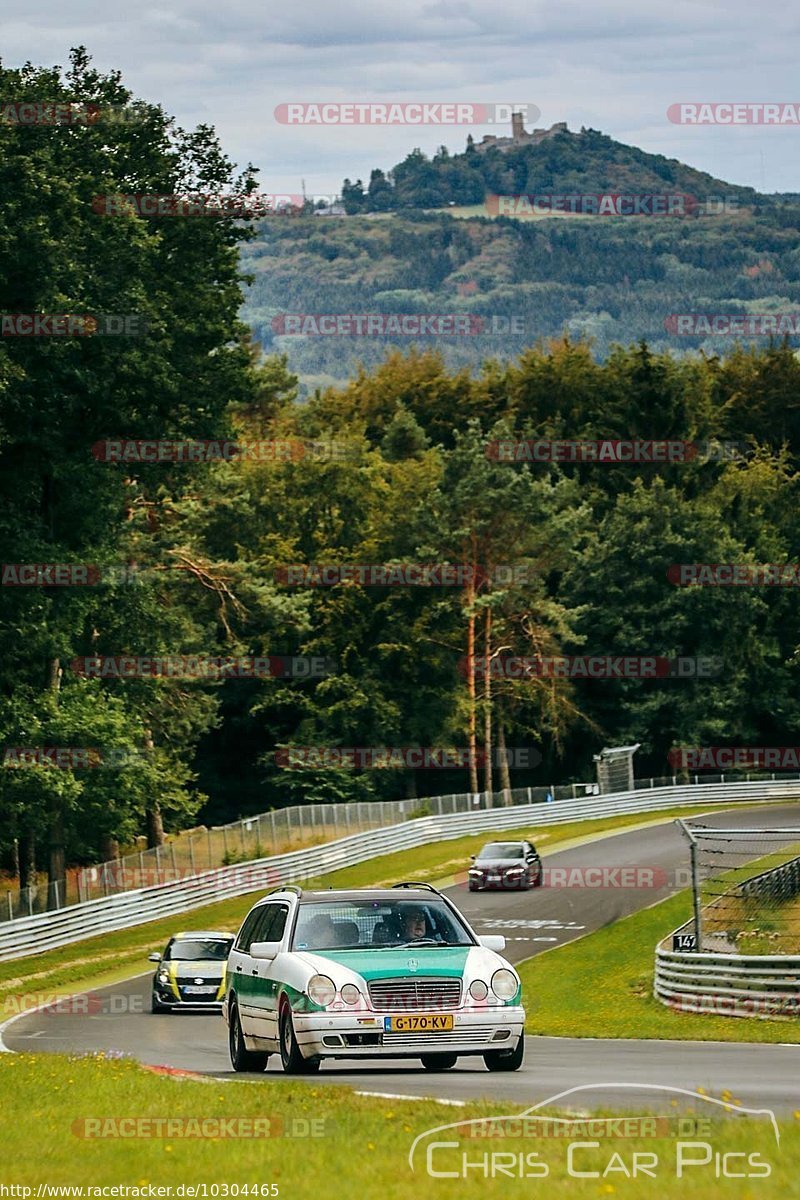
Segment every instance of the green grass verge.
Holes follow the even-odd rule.
[[[462,1139],[455,1149],[436,1151],[431,1161],[435,1170],[463,1172],[462,1158],[479,1165],[485,1154],[505,1154],[505,1175],[487,1176],[479,1166],[466,1170],[466,1178],[429,1178],[422,1146],[411,1172],[407,1156],[417,1135],[453,1122],[519,1114],[527,1105],[489,1099],[456,1109],[425,1100],[379,1099],[336,1087],[275,1079],[227,1082],[158,1076],[128,1061],[10,1054],[0,1058],[0,1130],[3,1146],[2,1182],[24,1187],[51,1186],[169,1188],[206,1186],[206,1197],[235,1195],[234,1187],[275,1184],[279,1200],[317,1200],[324,1196],[390,1200],[407,1200],[410,1195],[431,1194],[439,1200],[463,1200],[490,1195],[531,1198],[540,1180],[510,1172],[508,1155],[538,1155],[536,1172],[526,1165],[530,1177],[547,1167],[546,1195],[587,1200],[612,1193],[651,1200],[700,1194],[707,1200],[750,1196],[774,1200],[800,1195],[796,1165],[800,1157],[800,1123],[790,1118],[780,1121],[780,1148],[768,1121],[720,1116],[721,1109],[698,1100],[693,1110],[697,1120],[712,1114],[711,1127],[700,1136],[713,1150],[708,1164],[687,1169],[684,1179],[676,1179],[677,1142],[699,1140],[676,1129],[678,1114],[674,1109],[667,1136],[644,1138],[594,1137],[598,1148],[578,1151],[574,1169],[602,1173],[591,1179],[568,1177],[567,1139],[535,1137],[541,1126],[530,1127],[528,1138]],[[757,1154],[769,1167],[770,1177],[737,1181],[715,1177],[715,1153]],[[194,1131],[216,1132],[207,1122],[227,1121],[225,1136],[180,1137],[153,1123],[158,1120],[195,1120]],[[631,1168],[633,1152],[657,1155],[656,1177],[625,1178],[619,1163]],[[149,1130],[134,1126],[139,1136],[109,1137],[125,1117],[150,1121]],[[231,1135],[248,1128],[233,1121],[283,1135],[257,1138]],[[458,1139],[457,1131],[449,1130],[425,1141]],[[736,1158],[730,1170],[741,1171],[744,1159]],[[286,1132],[314,1132],[316,1136],[286,1136]],[[405,1082],[402,1090],[413,1092],[413,1083]],[[572,1140],[588,1140],[577,1131]]]
[[[682,1039],[778,1043],[797,1042],[800,1031],[798,1018],[776,1019],[738,1018],[673,1011],[652,996],[655,946],[663,937],[691,917],[691,892],[687,890],[567,945],[543,953],[519,966],[528,1016],[526,1030],[532,1034],[569,1037]]]
[[[48,952],[0,963],[0,1020],[49,997],[77,987],[86,989],[110,984],[148,968],[147,953],[162,948],[168,936],[183,928],[209,928],[236,931],[255,898],[264,893],[258,891],[195,909],[187,913],[89,939]],[[335,887],[363,887],[389,884],[409,878],[441,884],[451,883],[468,867],[469,859],[491,835],[488,831],[477,835],[435,843],[376,858],[305,882],[306,886]],[[664,811],[656,815],[636,814],[543,827],[503,831],[503,838],[532,838],[545,856],[549,850],[599,838],[610,831],[649,826],[698,811],[696,807]]]

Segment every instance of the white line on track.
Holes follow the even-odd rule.
[[[465,1107],[467,1102],[453,1099],[440,1098],[428,1096],[422,1096],[361,1090],[356,1090],[354,1094],[370,1097],[377,1097],[387,1099],[406,1100],[420,1102],[428,1101],[448,1106]]]

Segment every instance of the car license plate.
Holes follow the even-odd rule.
[[[187,994],[201,995],[215,994],[218,989],[213,986],[208,986],[188,985],[183,987],[183,992]]]
[[[384,1018],[384,1030],[388,1032],[435,1032],[453,1030],[453,1014],[409,1014]]]

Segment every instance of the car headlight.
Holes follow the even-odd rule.
[[[335,1000],[336,990],[334,983],[329,977],[319,974],[312,976],[309,982],[306,989],[311,1001],[325,1008]]]
[[[157,975],[157,979],[159,983],[165,984],[169,984],[169,976],[167,971],[160,970]]]
[[[469,994],[474,1000],[479,1001],[484,1000],[488,994],[488,985],[482,980],[477,979],[472,981],[469,987]]]
[[[353,983],[346,983],[341,990],[341,996],[343,1001],[349,1005],[356,1005],[361,999],[361,994],[358,988]]]
[[[518,986],[518,982],[516,977],[511,971],[506,968],[501,968],[494,973],[491,982],[493,991],[497,997],[503,1000],[510,1000],[516,993]]]

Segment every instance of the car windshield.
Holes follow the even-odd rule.
[[[400,899],[396,900],[352,901],[331,901],[304,904],[300,907],[292,945],[294,951],[367,948],[376,950],[413,944],[431,946],[465,946],[474,944],[472,936],[456,914],[442,901],[433,899],[423,902]]]
[[[492,843],[483,847],[478,856],[478,861],[489,859],[511,860],[516,859],[523,858],[525,853],[523,846],[519,844],[503,843]]]
[[[195,961],[204,960],[223,961],[227,959],[233,939],[218,939],[180,939],[173,942],[168,946],[164,954],[164,960],[181,961]]]

